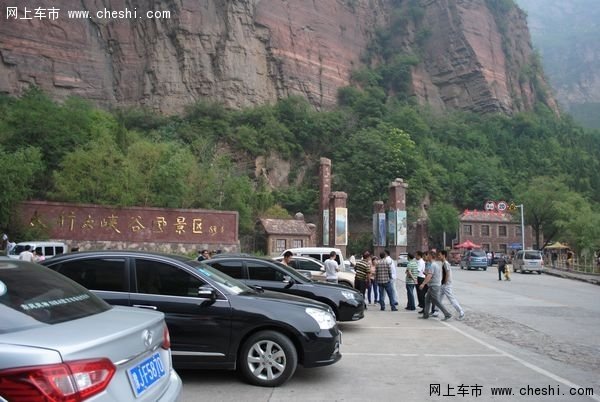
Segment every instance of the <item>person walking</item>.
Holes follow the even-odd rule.
[[[282,264],[289,266],[293,256],[293,254],[292,252],[288,250],[283,255]]]
[[[415,290],[418,280],[418,265],[414,255],[411,253],[407,253],[408,261],[405,273],[406,275],[405,281],[406,285],[407,297],[407,305],[405,309],[412,311],[416,310],[415,303],[415,298],[414,294]]]
[[[367,288],[367,284],[368,278],[370,274],[370,255],[369,251],[365,251],[362,256],[362,259],[356,262],[354,267],[355,271],[355,277],[354,286],[364,297]]]
[[[398,303],[399,296],[397,289],[396,283],[397,275],[397,265],[395,259],[392,258],[389,250],[384,250],[386,262],[390,265],[391,273],[391,278],[392,288],[394,292],[394,299],[396,302],[395,304],[397,307]]]
[[[422,309],[424,308],[424,298],[426,291],[420,290],[419,285],[425,280],[425,274],[424,272],[426,267],[426,263],[423,257],[423,251],[416,251],[416,260],[418,268],[417,283],[416,289],[418,302],[418,307]]]
[[[462,320],[465,315],[464,311],[455,296],[453,292],[452,283],[452,271],[450,263],[447,260],[447,254],[446,250],[441,250],[439,254],[440,254],[440,260],[443,268],[442,285],[441,287],[442,293],[440,300],[443,299],[443,296],[446,296],[459,315],[457,319]]]
[[[375,275],[377,284],[379,288],[379,294],[380,310],[385,311],[385,299],[384,290],[387,294],[389,299],[390,305],[392,311],[397,311],[395,296],[393,289],[392,281],[391,266],[386,259],[386,254],[383,252],[381,252],[379,261],[377,262]]]
[[[497,268],[498,270],[498,280],[501,281],[502,279],[502,274],[504,274],[506,267],[506,258],[507,257],[503,256],[499,259]]]
[[[379,295],[378,286],[375,280],[376,264],[376,257],[372,256],[370,260],[370,273],[368,278],[367,289],[367,296],[369,304],[373,302],[378,305],[379,301]]]
[[[425,296],[425,305],[423,311],[423,315],[419,318],[428,319],[429,317],[429,309],[431,305],[435,305],[444,315],[442,321],[446,321],[452,318],[451,314],[444,306],[441,301],[442,267],[439,254],[436,254],[437,259],[431,263],[431,264],[425,271],[426,277],[424,281],[420,286],[421,288],[428,286],[427,292]]]
[[[337,273],[340,269],[338,264],[336,260],[336,252],[331,250],[330,254],[330,258],[324,262],[326,274],[326,282],[333,283],[338,283]]]

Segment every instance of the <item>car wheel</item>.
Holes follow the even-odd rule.
[[[261,331],[248,338],[240,350],[238,367],[243,376],[252,384],[260,386],[271,387],[279,386],[288,380],[294,373],[296,369],[298,360],[296,348],[288,337],[280,333],[273,331]]]
[[[542,271],[537,271],[538,275],[541,275],[542,273]]]
[[[525,270],[521,269],[520,272],[521,274],[525,274]]]
[[[487,267],[486,267],[482,269],[485,271],[487,271]]]

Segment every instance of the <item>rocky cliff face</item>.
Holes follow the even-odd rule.
[[[292,94],[303,94],[317,109],[335,104],[337,88],[348,84],[351,71],[360,66],[360,58],[376,29],[387,24],[392,7],[404,2],[397,0],[93,0],[83,0],[75,6],[68,0],[54,0],[52,7],[58,9],[56,19],[46,18],[21,19],[27,7],[32,17],[40,4],[27,0],[7,5],[16,7],[17,18],[7,18],[0,26],[0,92],[18,94],[31,85],[36,85],[60,98],[76,94],[104,105],[145,105],[163,113],[175,113],[199,99],[218,100],[233,108],[267,103]],[[511,112],[530,108],[535,98],[531,80],[520,77],[519,73],[529,61],[531,48],[524,16],[515,10],[502,33],[484,0],[420,0],[420,6],[426,11],[420,25],[428,28],[430,35],[420,46],[423,61],[413,70],[413,89],[418,100],[440,109],[463,109],[486,112],[493,111]],[[406,30],[405,46],[415,48],[418,26]],[[68,11],[90,11],[90,18],[68,18]],[[160,18],[147,18],[147,10],[171,13]],[[106,18],[105,11],[122,12],[123,18]],[[7,0],[0,0],[1,10],[5,13]]]

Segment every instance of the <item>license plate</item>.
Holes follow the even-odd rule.
[[[136,397],[137,397],[149,389],[153,385],[158,382],[160,378],[164,377],[166,373],[159,353],[158,352],[128,370],[128,375],[131,385]]]

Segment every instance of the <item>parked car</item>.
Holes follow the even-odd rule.
[[[17,243],[15,247],[10,251],[9,257],[14,259],[18,259],[21,252],[25,251],[26,246],[30,246],[30,250],[32,253],[39,248],[42,254],[45,258],[49,258],[54,256],[60,254],[68,252],[68,249],[65,243],[60,242],[46,241],[29,241]]]
[[[182,381],[172,367],[169,333],[162,313],[125,307],[113,307],[73,281],[48,269],[29,262],[1,260],[0,265],[0,377],[0,401],[75,401],[92,400],[100,402],[117,401],[176,401],[182,389]]]
[[[521,271],[521,273],[537,271],[538,275],[542,273],[544,268],[544,264],[542,252],[535,250],[519,250],[515,255],[512,262],[513,270],[515,272]]]
[[[293,256],[289,266],[293,268],[306,277],[314,281],[321,282],[326,282],[325,268],[324,263],[313,258],[300,256]],[[338,283],[353,288],[354,286],[355,274],[350,272],[340,271],[338,274]],[[273,260],[280,262],[283,260],[283,256],[273,257]]]
[[[217,258],[204,261],[206,263],[226,274],[242,281],[247,285],[308,298],[327,304],[333,311],[338,321],[355,321],[364,318],[364,296],[357,291],[346,286],[337,284],[315,282],[302,275],[295,270],[281,263],[265,258],[221,255]]]
[[[47,266],[85,286],[111,304],[126,305],[164,312],[170,333],[173,361],[176,368],[204,368],[237,369],[252,384],[263,386],[278,386],[290,379],[299,363],[308,368],[336,363],[341,357],[339,348],[341,335],[330,307],[315,301],[274,292],[257,291],[203,263],[180,256],[134,251],[97,251],[67,254],[43,262]]]
[[[465,252],[461,258],[460,264],[460,268],[469,270],[474,269],[482,269],[486,272],[488,265],[488,261],[486,253],[484,250],[481,250],[469,250]]]
[[[400,267],[407,267],[408,261],[408,253],[404,252],[402,252],[398,254],[397,265]]]

